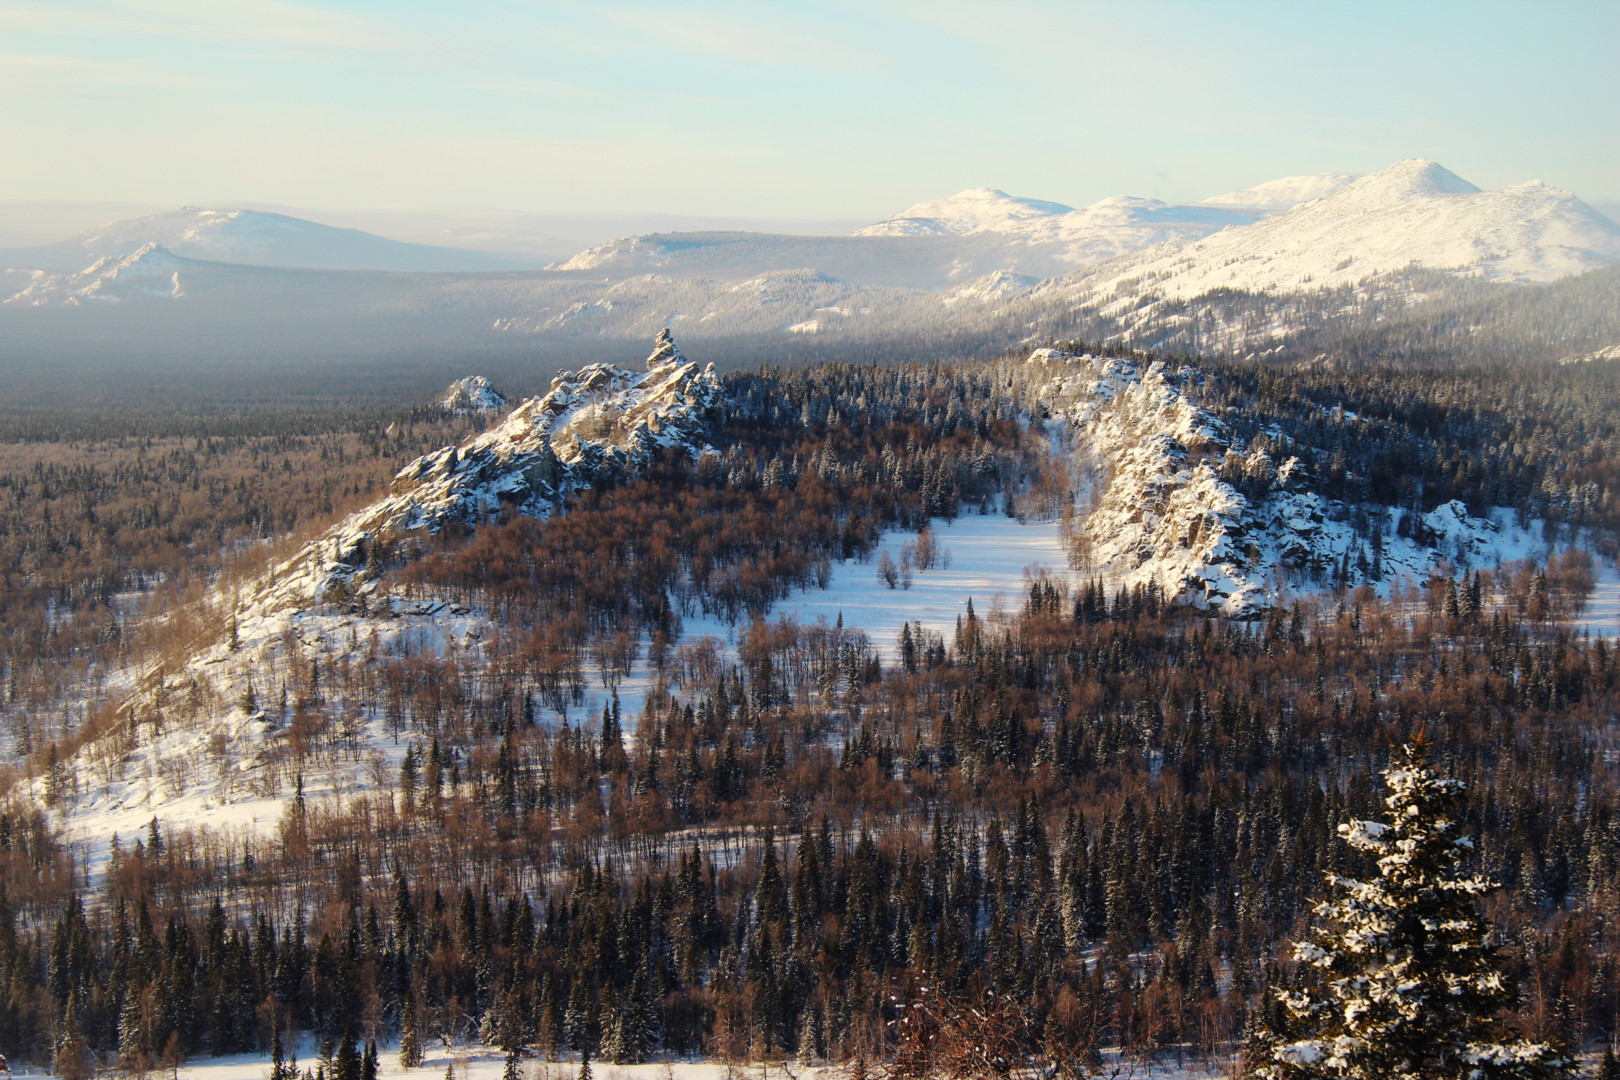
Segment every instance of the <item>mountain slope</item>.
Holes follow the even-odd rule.
[[[954,282],[1007,268],[1041,277],[1065,272],[1073,267],[1043,251],[1009,252],[1006,239],[998,235],[796,236],[731,232],[655,234],[622,238],[583,251],[552,269],[620,280],[649,273],[675,277],[740,280],[783,271],[809,269],[850,284],[880,287],[935,290]]]
[[[628,237],[590,249],[551,270],[479,274],[287,269],[192,259],[181,249],[147,245],[69,273],[47,270],[0,272],[0,350],[17,357],[153,353],[165,356],[386,354],[432,350],[455,358],[433,381],[462,374],[471,359],[504,380],[511,370],[490,365],[545,344],[561,365],[578,366],[668,326],[705,344],[720,361],[748,360],[761,343],[828,358],[837,347],[878,348],[885,356],[966,356],[1050,340],[1107,341],[1187,353],[1274,356],[1286,343],[1355,335],[1430,305],[1506,301],[1507,295],[1458,292],[1471,284],[1489,293],[1499,282],[1542,283],[1620,261],[1620,227],[1567,193],[1535,183],[1487,193],[1429,161],[1408,161],[1355,180],[1341,174],[1287,178],[1187,206],[1121,196],[1078,209],[981,188],[918,206],[852,236],[682,233]],[[1555,357],[1612,344],[1607,324],[1581,315],[1587,325]],[[1466,339],[1498,356],[1503,350],[1502,321],[1485,319],[1491,335]]]
[[[1284,293],[1352,283],[1415,265],[1499,281],[1545,282],[1620,261],[1620,228],[1569,193],[1534,181],[1495,191],[1483,191],[1430,160],[1411,159],[1351,182],[1327,197],[1304,203],[1276,216],[1179,246],[1153,249],[1106,266],[1083,283],[1094,294],[1141,293],[1184,299],[1221,289]]]
[[[0,299],[0,303],[29,307],[53,305],[76,306],[85,303],[119,303],[153,297],[177,298],[185,295],[184,275],[189,278],[192,267],[191,260],[179,258],[155,243],[149,243],[124,256],[103,256],[81,271],[69,273],[55,273],[45,270],[33,270],[25,288]]]
[[[285,268],[403,271],[479,271],[511,268],[512,261],[477,252],[395,241],[354,229],[339,228],[285,215],[252,210],[188,207],[171,212],[116,222],[76,238],[44,247],[0,251],[0,264],[40,269],[79,270],[105,258],[120,258],[151,245],[158,245],[178,256],[200,260]]]
[[[1299,204],[1328,196],[1360,177],[1356,175],[1342,172],[1288,177],[1262,183],[1251,188],[1222,194],[1201,200],[1199,205],[1221,207],[1263,216],[1282,212]]]
[[[946,236],[984,239],[999,238],[1005,245],[1007,264],[997,269],[1016,269],[1011,263],[1024,248],[1040,251],[1053,262],[1070,267],[1088,266],[1153,245],[1199,238],[1225,227],[1249,222],[1252,216],[1215,206],[1184,206],[1130,196],[1110,197],[1079,210],[1056,202],[1014,197],[992,188],[973,188],[948,198],[917,204],[886,220],[857,230],[854,235],[866,237]]]
[[[1074,213],[1074,208],[1061,203],[1011,196],[995,188],[979,187],[966,190],[950,197],[916,204],[883,221],[855,230],[855,236],[965,236],[980,232],[1017,233],[1022,225]]]

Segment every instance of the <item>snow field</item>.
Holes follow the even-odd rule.
[[[620,1066],[592,1058],[590,1065],[593,1080],[772,1080],[843,1080],[850,1072],[844,1065],[802,1065],[794,1061],[761,1063],[728,1063],[717,1060],[672,1060]],[[379,1080],[483,1080],[503,1080],[505,1057],[499,1049],[478,1044],[467,1046],[424,1045],[422,1066],[406,1070],[399,1065],[396,1043],[378,1044]],[[1215,1080],[1232,1075],[1232,1063],[1218,1059],[1208,1063],[1167,1059],[1147,1064],[1122,1060],[1117,1052],[1104,1051],[1103,1077],[1115,1072],[1121,1080]],[[212,1058],[196,1058],[172,1070],[157,1067],[151,1074],[154,1080],[268,1080],[270,1069],[269,1055],[246,1054]],[[521,1065],[522,1080],[576,1080],[579,1074],[578,1056],[570,1053],[565,1060],[551,1062],[529,1057]],[[297,1048],[299,1071],[313,1071],[318,1062],[314,1045],[306,1037]],[[18,1065],[11,1074],[19,1080],[51,1075]]]

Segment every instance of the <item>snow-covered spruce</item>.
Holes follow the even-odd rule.
[[[1492,888],[1483,877],[1466,872],[1461,863],[1473,846],[1452,817],[1463,783],[1440,778],[1428,764],[1422,738],[1402,748],[1385,776],[1389,822],[1355,821],[1339,826],[1339,833],[1351,846],[1375,858],[1379,876],[1363,881],[1328,873],[1331,897],[1314,906],[1318,923],[1311,940],[1295,944],[1295,957],[1316,975],[1301,990],[1277,992],[1298,1039],[1272,1038],[1269,1057],[1252,1073],[1267,1080],[1338,1078],[1345,1080],[1486,1080],[1551,1077],[1572,1071],[1573,1062],[1549,1046],[1515,1037],[1496,1017],[1512,996],[1488,940],[1488,929],[1478,912],[1480,898]]]

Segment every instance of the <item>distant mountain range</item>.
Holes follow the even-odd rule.
[[[459,272],[510,269],[517,264],[512,259],[474,251],[391,240],[356,229],[334,227],[282,214],[251,210],[186,207],[176,211],[120,221],[69,240],[47,246],[0,251],[0,265],[38,269],[80,271],[103,259],[119,260],[149,245],[158,245],[173,254],[190,259],[279,268],[424,272]]]
[[[0,253],[0,316],[13,352],[33,355],[63,344],[80,349],[198,348],[220,353],[433,350],[446,354],[539,349],[565,363],[610,341],[642,340],[667,324],[692,342],[728,343],[734,350],[860,344],[894,355],[996,350],[1051,334],[1085,333],[1127,342],[1239,353],[1283,349],[1308,321],[1355,316],[1376,296],[1379,317],[1433,300],[1445,282],[1541,285],[1620,262],[1620,226],[1568,192],[1536,182],[1486,192],[1431,161],[1413,159],[1362,177],[1341,174],[1290,177],[1186,205],[1119,196],[1081,208],[979,188],[916,205],[844,237],[735,232],[664,233],[629,237],[592,247],[544,270],[513,269],[496,255],[394,241],[276,214],[193,208],[121,222],[61,244]],[[1610,346],[1601,328],[1579,342],[1582,349]],[[1349,290],[1329,303],[1312,300],[1325,290]],[[1231,318],[1233,307],[1267,316]]]

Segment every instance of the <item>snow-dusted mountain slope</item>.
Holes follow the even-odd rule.
[[[435,530],[448,520],[479,520],[508,507],[533,516],[549,515],[560,495],[606,478],[628,475],[646,464],[656,449],[676,449],[695,456],[707,450],[707,433],[724,396],[711,366],[701,369],[685,358],[665,329],[640,373],[601,364],[559,374],[546,394],[523,401],[500,424],[458,446],[446,447],[410,463],[393,478],[390,495],[339,522],[245,593],[248,608],[269,609],[303,606],[330,596],[361,593],[376,580],[367,568],[381,545],[392,545],[415,529]]]
[[[474,271],[510,268],[510,261],[478,252],[396,241],[354,229],[339,228],[285,215],[252,210],[188,207],[171,212],[116,222],[76,238],[44,247],[0,252],[0,263],[10,266],[76,271],[106,258],[118,259],[154,244],[185,258],[259,266],[320,269],[403,271]]]
[[[1027,225],[1075,213],[1075,208],[1055,202],[1012,196],[992,187],[976,187],[946,198],[926,201],[903,210],[889,218],[854,231],[856,236],[965,236],[980,232],[1019,233]]]
[[[1327,196],[1357,178],[1355,174],[1332,173],[1280,178],[1244,190],[1213,196],[1194,204],[1172,204],[1128,195],[1106,198],[1081,209],[1051,201],[1013,196],[992,187],[971,188],[949,197],[918,203],[884,220],[854,231],[856,236],[966,236],[989,233],[1034,239],[1073,238],[1093,228],[1112,225],[1147,224],[1221,227],[1284,211],[1299,203]]]
[[[1296,458],[1274,461],[1265,445],[1234,446],[1222,422],[1195,403],[1182,384],[1197,377],[1191,372],[1173,373],[1157,362],[1145,367],[1133,361],[1040,349],[1030,355],[1041,399],[1065,429],[1085,495],[1096,500],[1083,525],[1085,562],[1115,584],[1153,586],[1171,601],[1239,616],[1286,602],[1290,595],[1319,590],[1337,568],[1349,566],[1386,596],[1399,582],[1420,583],[1443,565],[1481,565],[1526,556],[1533,545],[1529,535],[1498,520],[1471,517],[1462,503],[1449,503],[1421,517],[1420,528],[1391,528],[1371,546],[1351,527],[1354,508],[1331,502],[1313,488]],[[1249,496],[1233,485],[1239,477]]]
[[[1337,191],[1358,178],[1358,174],[1342,173],[1327,173],[1288,177],[1266,182],[1244,190],[1225,193],[1201,200],[1199,205],[1218,207],[1264,216],[1282,212],[1299,204],[1328,196]]]
[[[438,402],[439,407],[453,414],[478,414],[496,412],[506,405],[506,398],[493,388],[483,375],[471,375],[457,380],[449,386]]]
[[[1273,355],[1311,338],[1315,356],[1330,322],[1337,336],[1378,325],[1429,302],[1456,303],[1452,288],[1545,282],[1620,261],[1620,227],[1567,193],[1534,183],[1485,193],[1431,162],[1410,161],[1355,180],[1339,174],[1287,178],[1187,206],[1122,196],[1079,209],[980,189],[915,207],[854,237],[697,233],[629,237],[593,248],[551,270],[472,275],[290,269],[189,259],[181,250],[147,246],[83,269],[0,272],[0,336],[11,349],[52,356],[64,349],[209,354],[388,353],[400,348],[511,354],[544,340],[570,366],[601,358],[623,341],[640,341],[667,325],[728,361],[761,343],[793,342],[800,352],[880,345],[891,355],[977,355],[1054,339],[1104,340],[1192,354]],[[1573,336],[1552,358],[1612,343],[1601,328]],[[1502,353],[1500,329],[1479,341]]]
[[[1565,191],[1534,181],[1495,191],[1483,191],[1434,162],[1412,158],[1356,180],[1328,195],[1244,227],[1230,229],[1175,247],[1155,248],[1110,264],[1084,279],[1084,288],[1095,295],[1147,294],[1186,299],[1219,289],[1283,294],[1351,283],[1415,265],[1499,281],[1546,282],[1620,261],[1620,227]]]
[[[1025,248],[1011,252],[1005,237],[989,234],[971,237],[948,235],[890,236],[796,236],[730,232],[656,234],[621,238],[583,251],[552,269],[613,281],[646,274],[731,282],[791,270],[810,270],[847,283],[875,287],[936,290],[965,279],[1008,268],[1046,278],[1073,268],[1045,251]]]
[[[948,198],[917,204],[886,220],[857,230],[856,236],[889,237],[925,236],[1000,237],[1012,245],[1045,248],[1052,259],[1072,267],[1084,267],[1156,244],[1202,237],[1221,228],[1251,221],[1251,216],[1215,206],[1183,206],[1130,196],[1110,197],[1079,210],[1059,203],[1011,196],[994,188],[973,188]]]
[[[185,295],[185,278],[191,270],[190,261],[176,256],[155,243],[149,243],[122,257],[103,256],[80,272],[56,273],[46,270],[33,270],[25,287],[3,298],[0,302],[22,306],[77,305],[84,303],[116,303],[152,297],[178,298]]]
[[[416,591],[408,597],[382,589],[373,556],[409,543],[411,530],[434,530],[454,519],[476,523],[507,507],[543,518],[555,511],[557,496],[636,471],[657,448],[701,455],[724,398],[713,369],[688,361],[665,331],[639,372],[600,364],[559,375],[548,392],[520,403],[503,421],[476,437],[419,458],[396,474],[390,495],[342,520],[257,581],[227,596],[217,591],[209,600],[230,634],[202,640],[179,666],[156,665],[130,674],[131,692],[122,713],[142,720],[117,726],[80,750],[74,770],[87,777],[98,745],[115,744],[123,766],[65,812],[64,821],[97,861],[116,830],[128,834],[152,816],[257,832],[272,828],[293,791],[276,786],[264,764],[279,738],[269,715],[269,671],[370,661],[380,656],[455,653],[476,667],[490,662],[485,645],[498,630],[485,613]],[[403,747],[388,738],[378,702],[354,700],[345,707],[354,744],[396,769]],[[367,783],[363,769],[340,764],[306,773],[305,795],[314,799]]]
[[[1010,195],[995,188],[980,187],[914,205],[885,220],[858,229],[849,237],[803,237],[740,233],[659,234],[621,238],[584,251],[554,267],[565,271],[719,275],[752,274],[808,266],[840,279],[865,284],[933,288],[1003,270],[1039,277],[1062,273],[1162,243],[1187,241],[1325,193],[1350,178],[1336,174],[1320,177],[1295,177],[1188,206],[1129,196],[1110,197],[1080,209],[1056,202]],[[1240,195],[1253,202],[1233,202]]]

